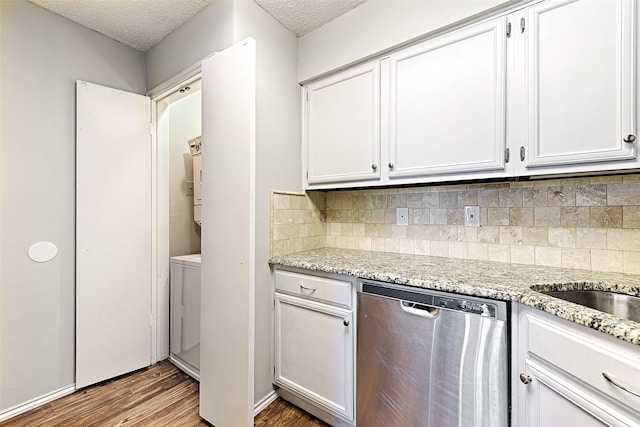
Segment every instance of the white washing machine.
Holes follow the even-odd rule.
[[[199,380],[200,357],[200,309],[201,275],[201,254],[171,257],[170,286],[171,290],[170,309],[170,321],[171,325],[170,338],[170,361],[179,368],[197,380]]]

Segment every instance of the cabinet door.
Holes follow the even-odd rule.
[[[351,311],[282,294],[275,293],[275,383],[297,393],[327,410],[351,421],[354,419],[354,376],[353,317]]]
[[[528,119],[528,153],[525,163],[528,168],[553,165],[563,165],[634,159],[636,155],[636,143],[625,142],[629,135],[635,135],[635,2],[626,0],[552,0],[540,3],[527,9],[525,38],[526,48],[526,115]]]
[[[305,87],[306,103],[304,122],[304,154],[306,158],[307,184],[317,184],[379,179],[380,139],[380,95],[379,62],[374,62],[344,72]]]
[[[440,37],[401,51],[390,56],[389,142],[389,178],[480,171],[504,170],[505,128],[506,53],[505,49],[506,29],[506,18],[501,18]]]

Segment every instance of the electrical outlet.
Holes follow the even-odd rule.
[[[480,223],[480,210],[479,206],[464,206],[464,226],[479,227]]]
[[[397,208],[396,211],[397,221],[397,225],[408,225],[408,208]]]

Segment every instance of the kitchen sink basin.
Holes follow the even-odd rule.
[[[640,323],[640,297],[604,291],[590,290],[569,290],[565,291],[542,291],[542,293],[601,311],[626,319],[638,322]]]

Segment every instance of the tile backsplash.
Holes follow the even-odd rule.
[[[451,185],[302,193],[272,193],[271,245],[272,256],[321,247],[333,247],[494,261],[615,272],[640,273],[640,174],[515,182]],[[480,205],[480,227],[464,227],[464,208],[468,205]],[[396,208],[405,207],[409,209],[409,225],[396,225]]]

